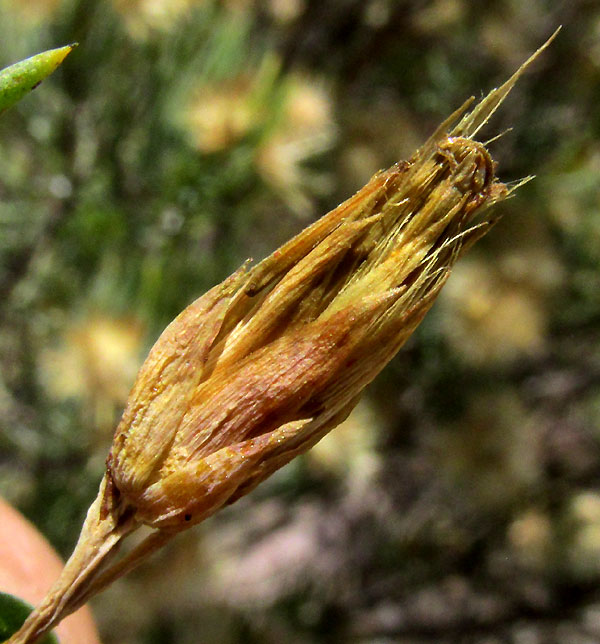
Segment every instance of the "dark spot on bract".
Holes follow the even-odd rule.
[[[192,517],[192,515],[188,513],[189,514],[185,514],[184,517],[185,521],[191,521]]]
[[[246,285],[244,292],[249,297],[254,297],[259,291],[260,290],[257,284],[253,281],[250,282],[250,283]]]

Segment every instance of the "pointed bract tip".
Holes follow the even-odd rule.
[[[553,33],[516,71],[506,82],[499,87],[491,91],[470,113],[465,115],[451,133],[452,136],[461,136],[471,138],[475,136],[478,132],[488,121],[505,99],[524,72],[547,48],[553,42],[563,26],[559,26]]]

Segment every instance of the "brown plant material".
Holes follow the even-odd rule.
[[[430,308],[459,256],[494,224],[487,207],[507,197],[513,189],[495,179],[495,165],[484,145],[473,138],[508,94],[521,74],[548,42],[510,78],[468,113],[472,98],[446,120],[412,158],[376,175],[355,195],[252,268],[245,266],[186,308],[161,335],[139,373],[113,441],[99,495],[89,510],[78,544],[58,583],[9,644],[32,643],[61,619],[177,534],[242,496],[297,455],[306,451],[349,414],[364,389],[403,345]],[[143,524],[155,531],[118,562],[110,563],[122,539]]]

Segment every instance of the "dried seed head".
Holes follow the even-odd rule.
[[[161,335],[139,373],[114,439],[98,497],[90,507],[78,543],[58,582],[7,644],[31,644],[51,629],[53,625],[155,551],[178,531],[204,519],[224,504],[233,502],[294,457],[306,451],[350,413],[362,391],[405,342],[434,301],[459,256],[494,224],[486,209],[514,191],[495,179],[495,167],[484,145],[472,139],[498,107],[525,68],[549,45],[556,33],[510,79],[468,112],[470,100],[444,123],[412,158],[374,176],[359,192],[251,269],[245,266],[188,307]],[[116,563],[109,563],[120,542],[143,523],[156,529]]]
[[[429,309],[458,257],[495,223],[484,211],[514,191],[495,179],[495,166],[485,146],[473,139],[512,88],[523,71],[550,42],[554,36],[503,85],[494,90],[469,113],[470,99],[445,122],[412,158],[374,176],[359,192],[252,268],[244,267],[187,308],[162,334],[141,369],[116,434],[109,458],[102,508],[105,515],[133,517],[135,521],[172,532],[204,519],[224,504],[233,502],[298,454],[305,451],[348,415],[364,388],[401,347]]]
[[[116,434],[107,467],[121,505],[131,508],[136,520],[154,527],[180,529],[205,518],[224,504],[234,501],[299,453],[304,452],[349,414],[363,389],[400,348],[429,309],[460,253],[491,226],[491,218],[475,218],[510,191],[494,177],[494,164],[483,144],[449,132],[448,122],[409,160],[376,175],[363,189],[256,266],[240,270],[191,305],[163,332],[141,370]]]

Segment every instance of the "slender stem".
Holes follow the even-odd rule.
[[[83,595],[103,566],[116,551],[119,544],[123,538],[139,526],[132,517],[119,516],[116,512],[106,510],[104,506],[106,497],[107,478],[105,477],[101,485],[99,495],[89,509],[77,545],[57,581],[40,604],[33,611],[19,630],[5,644],[33,644],[46,634],[61,620],[81,605],[74,602],[75,597]]]
[[[87,602],[92,597],[101,592],[117,579],[134,569],[153,553],[161,548],[171,539],[175,536],[176,533],[158,530],[148,536],[133,549],[110,567],[103,571],[93,579],[90,585],[73,596],[72,601],[75,610]]]

